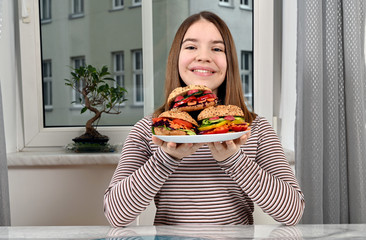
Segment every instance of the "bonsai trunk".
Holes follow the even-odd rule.
[[[79,142],[98,143],[107,143],[109,139],[109,137],[101,134],[94,128],[93,123],[94,122],[101,117],[101,112],[97,112],[95,116],[87,121],[85,128],[86,128],[85,133],[80,136],[73,139],[74,142]]]

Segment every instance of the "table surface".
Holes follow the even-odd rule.
[[[107,226],[50,226],[28,227],[0,227],[0,239],[20,239],[24,238],[33,239],[98,239],[103,240],[107,239],[140,240],[198,240],[221,239],[229,240],[232,239],[366,239],[366,224],[339,224],[317,225],[307,225],[302,225],[291,226],[275,225],[261,225],[239,226],[209,226],[205,225],[195,226],[140,226],[120,228],[114,228]]]

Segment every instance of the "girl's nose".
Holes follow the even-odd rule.
[[[206,62],[210,62],[212,60],[210,55],[209,51],[204,49],[200,49],[197,53],[196,59],[197,61]]]

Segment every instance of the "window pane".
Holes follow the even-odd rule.
[[[42,65],[43,81],[43,86],[44,90],[43,95],[43,103],[45,107],[45,110],[50,110],[52,107],[52,64],[51,60],[44,60]]]
[[[110,114],[103,114],[99,126],[132,125],[143,116],[143,101],[136,106],[134,100],[135,85],[132,51],[139,48],[141,52],[139,61],[141,65],[140,77],[142,80],[142,54],[141,7],[132,7],[132,1],[115,1],[125,5],[124,11],[111,11],[112,0],[100,0],[96,1],[90,0],[58,0],[52,1],[52,9],[58,9],[52,13],[52,18],[57,20],[41,26],[42,59],[52,61],[52,84],[44,83],[47,78],[46,72],[43,73],[44,93],[50,92],[51,94],[43,97],[44,101],[44,127],[55,127],[84,126],[86,121],[94,115],[87,111],[80,115],[81,105],[76,103],[71,103],[78,100],[81,95],[65,85],[64,79],[71,79],[71,69],[86,64],[100,68],[105,65],[117,83],[124,86],[128,92],[126,98],[128,99],[121,108],[122,113],[118,115]],[[69,18],[70,11],[84,14],[82,18]],[[52,110],[46,109],[49,103],[52,103]],[[140,99],[143,95],[143,89],[139,89]],[[117,84],[112,81],[108,84]]]
[[[246,51],[242,51],[241,54],[241,69],[240,69],[242,78],[241,76],[243,87],[244,95],[248,103],[248,107],[252,108],[253,106],[253,102],[254,98],[253,93],[253,85],[254,87],[253,80],[253,69],[252,52]]]
[[[189,1],[175,0],[153,0],[153,19],[154,41],[154,101],[155,107],[161,106],[164,100],[164,89],[165,69],[165,65],[172,41],[176,31],[183,20],[190,15],[204,10],[208,10],[216,13],[226,22],[230,29],[236,45],[237,54],[240,66],[245,63],[241,60],[241,53],[242,51],[253,53],[253,23],[252,18],[253,14],[252,10],[247,10],[243,11],[238,4],[234,4],[232,8],[221,7],[220,3],[229,3],[233,1],[218,1],[219,4],[212,4],[213,0],[193,0]],[[253,58],[250,58],[248,67],[251,72],[253,72]],[[253,98],[253,94],[251,92],[251,99]],[[250,76],[250,81],[252,81],[252,76]]]

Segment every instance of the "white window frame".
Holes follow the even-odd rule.
[[[124,8],[124,0],[111,0],[112,2],[112,9],[115,10],[119,10]]]
[[[80,92],[76,91],[77,90],[72,89],[72,96],[73,108],[81,109],[83,107],[82,105],[83,99]],[[77,57],[72,57],[71,60],[71,64],[73,68],[74,69],[78,68],[81,66],[85,66],[85,56],[81,56]],[[81,81],[78,83],[82,85],[78,86],[80,89],[81,90],[85,82],[83,81]],[[81,103],[80,101],[81,98]]]
[[[219,6],[226,7],[233,7],[234,5],[233,0],[219,0]]]
[[[243,89],[244,94],[247,100],[251,100],[253,95],[252,88],[253,90],[253,71],[252,60],[253,56],[252,52],[248,51],[241,51],[240,54],[240,73]],[[245,69],[244,64],[245,66],[245,61],[244,56],[248,56],[248,69]],[[249,83],[245,83],[245,77],[248,76]],[[246,92],[246,88],[248,88],[251,90],[247,91]],[[250,101],[249,103],[252,105],[253,103]]]
[[[122,51],[118,52],[116,52],[112,53],[113,65],[113,77],[115,81],[114,83],[114,87],[117,87],[117,85],[121,87],[125,88],[125,59],[124,52]],[[125,106],[125,102],[119,105],[121,106]]]
[[[70,17],[73,18],[77,18],[82,17],[84,16],[85,6],[84,0],[71,0],[71,12]],[[79,9],[75,9],[75,3],[78,2],[79,2],[78,7],[79,5]]]
[[[142,0],[132,0],[132,6],[134,7],[143,5],[142,4]]]
[[[125,61],[124,52],[122,51],[120,52],[116,52],[112,53],[113,63],[113,77],[115,81],[114,84],[115,88],[118,85],[122,87],[125,87]],[[121,81],[118,81],[118,79],[121,79]]]
[[[244,10],[252,10],[253,8],[253,0],[248,0],[248,4],[244,4],[244,2],[243,4],[244,0],[240,0],[240,8]]]
[[[52,17],[51,6],[51,0],[42,0],[41,9],[41,23],[47,23],[51,22]],[[44,3],[46,4],[43,4]]]
[[[136,106],[143,106],[144,101],[143,96],[143,89],[144,91],[143,85],[143,55],[142,50],[134,50],[133,52],[132,50],[132,55],[133,61],[132,59],[133,75],[133,88],[134,92],[133,97],[133,104]],[[137,55],[140,59],[138,60],[141,62],[138,67],[137,65]],[[138,99],[138,96],[142,96],[142,99]],[[138,81],[142,81],[141,83],[138,83]]]
[[[48,59],[47,60],[43,60],[43,64],[42,68],[43,74],[43,91],[44,95],[46,95],[49,102],[45,102],[44,100],[44,104],[45,110],[49,111],[53,109],[52,98],[52,60]],[[44,97],[43,100],[45,99]]]
[[[22,96],[23,122],[23,131],[22,138],[18,139],[18,149],[21,150],[32,148],[57,147],[63,147],[74,137],[81,135],[86,130],[82,127],[48,128],[44,128],[43,123],[42,82],[41,62],[40,45],[40,28],[39,21],[35,20],[25,23],[19,18],[20,49],[21,55],[20,61],[21,71],[21,83],[23,91],[18,93]],[[271,122],[273,114],[273,22],[273,1],[267,0],[255,0],[254,5],[254,98],[255,112],[265,117]],[[142,8],[143,50],[143,61],[144,89],[150,89],[144,92],[144,115],[153,113],[154,107],[153,81],[153,62],[152,13],[152,1],[143,1]],[[123,143],[129,132],[132,127],[126,126],[119,127],[100,127],[99,130],[104,134],[109,136],[112,144],[119,143]],[[37,19],[39,15],[38,0],[27,0],[27,6],[31,19]]]

